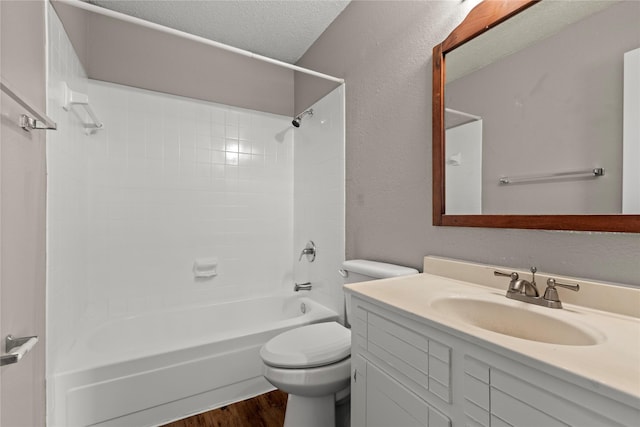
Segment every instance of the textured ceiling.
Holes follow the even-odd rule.
[[[295,0],[281,1],[257,0],[88,0],[88,2],[119,12],[226,44],[289,63],[294,63],[298,60],[348,4],[350,0]]]

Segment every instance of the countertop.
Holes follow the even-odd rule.
[[[552,309],[505,298],[508,278],[503,290],[438,275],[423,273],[418,275],[344,285],[346,291],[425,320],[429,323],[460,336],[487,343],[493,348],[508,350],[586,379],[595,388],[601,385],[624,394],[631,403],[640,404],[640,319],[627,315],[599,310],[582,306],[564,303],[564,309]],[[450,297],[467,297],[491,300],[554,317],[580,327],[590,330],[599,337],[599,344],[579,346],[552,344],[522,339],[480,328],[436,310],[430,304],[436,300]]]

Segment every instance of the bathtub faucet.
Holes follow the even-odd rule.
[[[311,239],[306,245],[304,249],[301,252],[299,258],[299,262],[301,261],[303,256],[306,256],[307,260],[307,261],[312,262],[315,260],[316,256],[316,247],[313,241]]]
[[[310,291],[312,287],[312,285],[310,282],[306,282],[301,284],[295,283],[294,287],[294,291],[298,292],[298,291],[302,290],[306,291]]]

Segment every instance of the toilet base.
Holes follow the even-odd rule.
[[[284,427],[335,427],[335,394],[330,394],[325,396],[313,397],[308,397],[289,394],[285,416]]]

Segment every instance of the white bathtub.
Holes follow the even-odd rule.
[[[305,297],[292,296],[288,297],[271,297],[148,314],[111,321],[80,337],[65,360],[65,366],[53,378],[54,401],[49,403],[49,421],[51,426],[68,427],[96,425],[103,426],[151,426],[165,423],[263,393],[274,388],[262,377],[259,349],[266,341],[285,330],[309,323],[337,320],[337,313]]]

